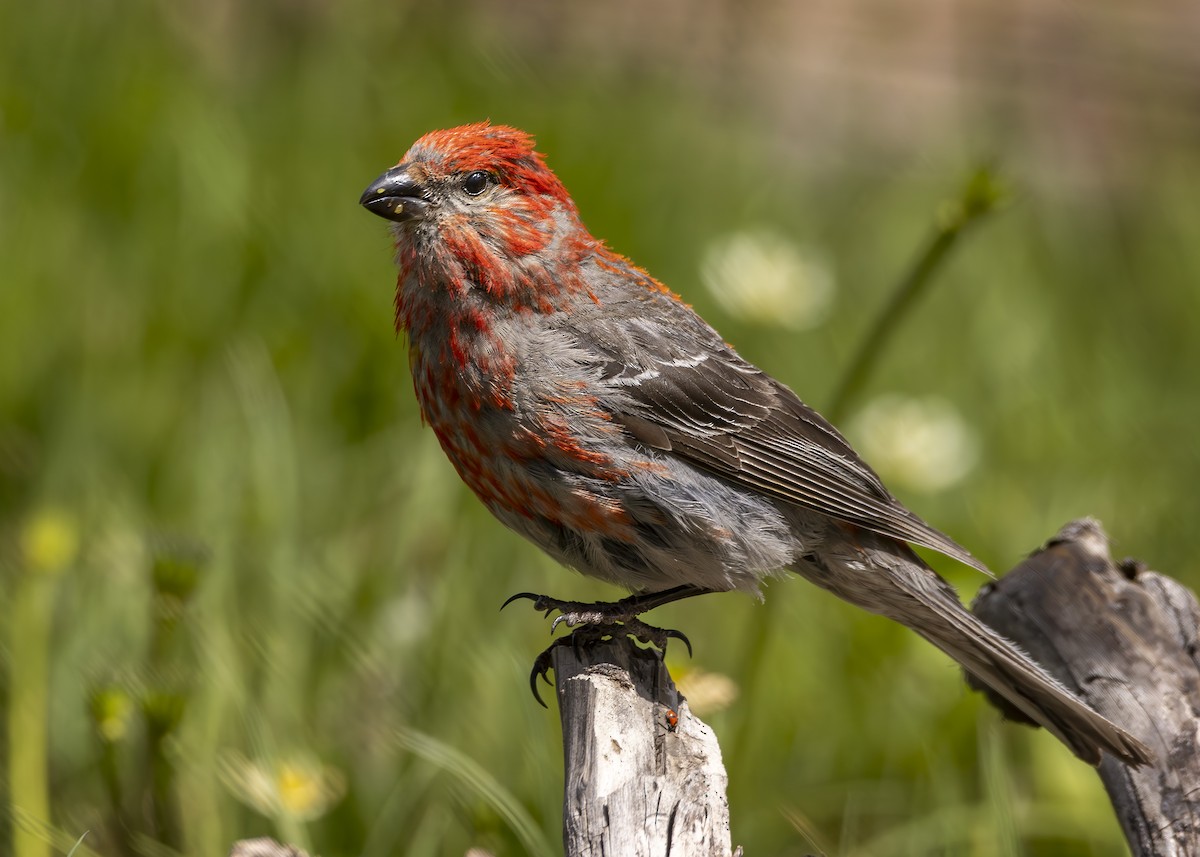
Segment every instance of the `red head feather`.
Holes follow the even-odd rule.
[[[528,133],[508,126],[492,125],[486,121],[428,133],[419,139],[410,149],[404,161],[421,160],[436,164],[447,174],[479,170],[498,173],[503,183],[531,196],[547,196],[574,210],[574,205],[562,183],[546,164],[542,155],[534,149],[534,139]]]

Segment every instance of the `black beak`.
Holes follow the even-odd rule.
[[[429,204],[424,187],[410,175],[404,165],[391,168],[370,184],[359,199],[360,204],[376,215],[395,222],[404,222],[421,217],[425,212]]]

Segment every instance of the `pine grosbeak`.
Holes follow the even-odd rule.
[[[1106,751],[1132,764],[1147,761],[1149,751],[1132,736],[1092,711],[1016,648],[965,610],[951,587],[917,557],[907,543],[929,547],[986,572],[980,561],[898,503],[837,430],[782,384],[746,361],[676,295],[587,232],[567,191],[522,131],[483,123],[428,133],[364,192],[360,203],[393,223],[398,275],[394,323],[408,335],[412,373],[420,409],[458,473],[498,519],[564,564],[636,593],[614,605],[543,601],[566,610],[569,623],[623,621],[652,606],[703,592],[739,590],[757,593],[764,577],[788,569],[854,604],[909,626],[1092,764]]]

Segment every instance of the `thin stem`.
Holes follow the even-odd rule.
[[[57,586],[57,577],[43,572],[23,570],[16,581],[9,621],[9,684],[10,702],[7,714],[9,810],[18,820],[13,826],[13,854],[17,857],[49,857],[52,845],[41,829],[51,822],[47,764],[49,707],[49,652],[52,614]],[[28,824],[20,822],[21,816],[30,819]]]
[[[957,197],[944,202],[937,214],[933,235],[894,289],[886,306],[873,325],[840,383],[831,407],[824,412],[835,425],[845,418],[848,409],[865,386],[891,337],[905,315],[924,292],[967,227],[978,222],[998,208],[1008,195],[1002,181],[986,166],[980,166],[971,173]],[[763,615],[748,628],[743,645],[742,697],[749,703],[757,692],[766,659],[763,655],[769,644],[778,612],[777,599],[768,598],[763,607]],[[748,745],[754,725],[753,715],[748,713],[743,718],[733,743],[735,759],[741,757]],[[752,707],[748,704],[744,709],[749,713]]]
[[[841,382],[826,415],[836,426],[846,416],[849,408],[865,387],[893,335],[906,315],[925,292],[966,229],[997,209],[1006,196],[1002,182],[986,167],[978,167],[969,177],[958,197],[944,203],[936,218],[934,232],[922,251],[892,291],[889,300],[863,340]]]

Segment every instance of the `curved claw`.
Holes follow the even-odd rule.
[[[537,682],[538,677],[540,676],[549,683],[549,681],[536,664],[530,675],[530,689],[536,701],[544,708],[548,709],[547,705],[541,697],[538,689]]]
[[[535,700],[544,708],[549,708],[540,695],[536,681],[539,677],[549,686],[554,686],[548,677],[548,672],[551,667],[549,653],[553,650],[554,644],[535,660],[530,676],[530,687]]]
[[[537,609],[536,604],[541,598],[541,596],[530,592],[520,592],[509,597],[501,606],[500,610],[504,609],[510,604],[519,599],[527,599],[535,602],[535,609]]]
[[[670,629],[665,629],[664,633],[667,638],[672,638],[680,640],[685,646],[688,652],[689,658],[693,657],[693,651],[691,643],[687,636],[678,630]]]
[[[688,595],[699,594],[706,590],[685,586],[650,595],[634,595],[617,602],[587,602],[567,601],[529,592],[519,592],[507,598],[501,606],[501,611],[517,600],[530,600],[534,608],[548,617],[555,611],[559,612],[550,625],[551,636],[563,622],[574,630],[570,634],[558,638],[536,658],[529,679],[530,689],[536,701],[544,708],[549,707],[540,695],[537,680],[539,676],[549,687],[555,687],[548,674],[552,668],[551,654],[556,647],[570,643],[578,660],[583,646],[593,642],[627,636],[648,645],[655,646],[665,655],[667,641],[673,638],[681,641],[687,649],[689,657],[693,657],[693,647],[687,636],[679,631],[646,625],[638,617],[642,612]]]

